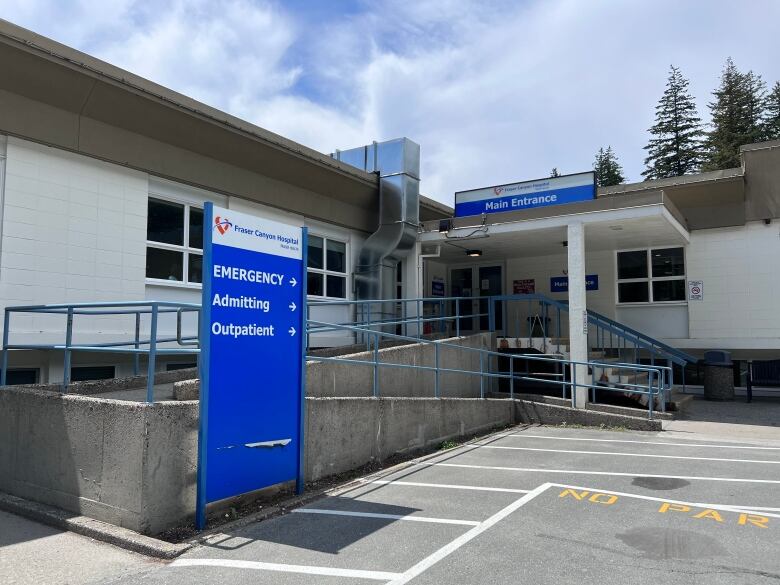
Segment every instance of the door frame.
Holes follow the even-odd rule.
[[[453,270],[468,268],[472,268],[472,297],[479,297],[479,294],[474,294],[475,291],[480,293],[479,270],[480,267],[499,267],[501,271],[501,295],[506,294],[506,260],[500,260],[492,261],[488,260],[477,260],[479,261],[461,262],[453,264],[448,264],[447,268],[448,282],[448,296],[453,298],[452,287],[453,280],[452,275]],[[480,312],[478,299],[472,301],[472,327],[479,324],[480,317],[477,316]],[[496,323],[496,329],[503,329],[503,323]],[[468,331],[473,333],[476,330],[473,328]],[[461,329],[461,334],[466,330]]]

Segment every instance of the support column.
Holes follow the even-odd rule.
[[[584,226],[580,221],[567,225],[568,253],[568,258],[569,334],[569,348],[571,361],[586,362],[588,358],[588,330],[586,306],[585,257],[585,233]],[[574,396],[574,406],[578,408],[584,408],[587,402],[588,394],[588,388],[581,387],[576,389]],[[576,366],[576,371],[571,372],[578,383],[589,383],[587,365]]]

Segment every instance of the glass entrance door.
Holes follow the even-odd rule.
[[[451,297],[486,297],[503,294],[503,269],[501,265],[483,265],[452,268],[450,273],[451,291]],[[489,304],[487,299],[456,300],[460,317],[460,333],[470,333],[477,330],[484,331],[489,330]],[[497,303],[495,321],[497,329],[503,329],[503,309],[500,303]],[[455,316],[455,309],[453,305],[451,314]]]
[[[470,297],[474,296],[473,284],[474,276],[474,271],[473,267],[467,267],[463,268],[453,268],[451,271],[451,297]],[[452,309],[452,315],[458,314],[460,316],[458,325],[461,332],[472,332],[474,328],[474,319],[472,316],[474,312],[474,308],[472,300],[468,299],[454,301],[457,305],[457,313],[454,305]]]
[[[478,267],[479,297],[485,297],[501,295],[503,290],[502,266],[482,266]],[[489,330],[489,303],[487,299],[479,300],[480,326],[480,330],[485,331]],[[494,307],[495,311],[495,324],[496,330],[503,330],[503,307],[501,302],[497,302]]]

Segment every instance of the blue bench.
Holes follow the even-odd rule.
[[[780,387],[780,360],[767,360],[765,361],[752,361],[748,362],[747,384],[746,386],[747,392],[747,402],[752,402],[752,392],[753,386],[770,387]]]

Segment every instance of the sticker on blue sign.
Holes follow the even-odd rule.
[[[581,173],[488,187],[455,193],[455,217],[459,217],[522,210],[553,205],[559,205],[594,199],[596,195],[595,173],[590,171]]]
[[[303,341],[305,337],[306,232],[303,228],[214,206],[208,202],[204,209],[204,236],[200,371],[201,383],[197,517],[198,528],[205,526],[205,504],[293,480],[302,488],[302,431],[304,374],[303,365]]]

